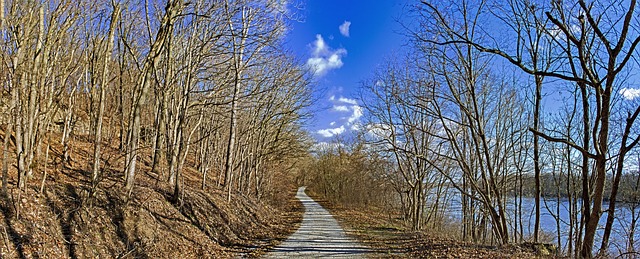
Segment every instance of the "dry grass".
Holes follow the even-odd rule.
[[[311,192],[311,196],[318,201],[336,217],[348,234],[356,238],[371,248],[374,253],[371,257],[376,258],[542,258],[534,253],[532,249],[515,246],[508,246],[500,247],[479,245],[460,241],[449,237],[444,233],[435,233],[428,230],[420,232],[411,231],[402,221],[374,208],[350,208],[324,200],[318,195]]]

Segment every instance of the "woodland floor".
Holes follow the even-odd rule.
[[[259,201],[253,197],[234,194],[229,203],[225,192],[219,187],[215,176],[209,177],[207,190],[201,190],[202,177],[193,167],[192,161],[187,161],[183,174],[184,192],[179,203],[172,200],[172,188],[167,184],[164,176],[150,172],[149,147],[141,151],[135,188],[129,197],[123,190],[123,155],[111,142],[105,141],[103,154],[104,164],[97,190],[91,194],[90,164],[93,145],[81,137],[74,137],[71,142],[71,162],[62,164],[61,160],[62,146],[56,141],[60,136],[53,133],[50,137],[48,160],[39,164],[23,192],[16,188],[17,173],[12,147],[9,153],[9,188],[6,193],[0,192],[0,258],[215,258],[258,257],[263,255],[295,232],[302,221],[303,206],[295,197],[297,187],[283,175],[273,175],[274,178],[287,183],[268,191],[266,197]],[[481,246],[458,241],[428,232],[410,232],[397,220],[392,220],[385,214],[375,211],[341,207],[321,200],[310,194],[335,216],[348,234],[370,248],[368,257],[381,258],[416,257],[439,258],[527,258],[538,257],[529,249],[518,247],[503,247]],[[48,144],[46,139],[42,150],[43,158]],[[0,129],[0,141],[5,134]]]
[[[371,248],[371,252],[367,257],[376,258],[550,258],[550,256],[544,256],[536,254],[533,249],[519,246],[506,246],[502,247],[479,245],[461,241],[448,237],[441,233],[431,233],[427,230],[420,232],[412,231],[404,226],[401,220],[390,218],[388,214],[373,210],[349,208],[324,200],[308,191],[309,195],[330,211],[336,217],[348,234],[359,240],[365,245]]]
[[[173,202],[171,188],[162,177],[150,172],[148,155],[143,154],[138,164],[139,168],[134,189],[129,199],[123,189],[122,154],[117,148],[104,143],[104,168],[96,190],[92,195],[89,170],[92,145],[81,138],[74,138],[71,143],[71,163],[61,164],[62,146],[54,140],[50,145],[43,191],[39,192],[45,169],[38,166],[28,182],[28,186],[22,191],[15,188],[17,179],[14,152],[10,149],[9,164],[9,189],[4,195],[0,190],[0,258],[217,258],[258,257],[293,233],[301,221],[303,210],[301,203],[295,197],[295,186],[287,186],[269,191],[269,202],[265,197],[261,202],[254,198],[237,194],[232,195],[231,202],[227,202],[227,195],[216,183],[215,177],[209,178],[209,187],[204,191],[200,188],[202,176],[188,163],[185,167],[183,180],[185,188],[180,202]],[[0,140],[5,135],[0,129]],[[55,134],[50,139],[60,139]],[[45,140],[43,155],[47,145]]]

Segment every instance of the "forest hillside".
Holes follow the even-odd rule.
[[[2,87],[0,97],[0,137],[2,141],[2,186],[0,206],[2,222],[0,253],[2,258],[93,258],[176,258],[217,258],[259,253],[294,230],[301,214],[300,205],[293,199],[296,161],[305,154],[310,142],[302,127],[310,100],[310,75],[281,46],[288,21],[278,1],[22,1],[0,0],[0,46]]]
[[[78,138],[70,141],[70,163],[61,164],[60,154],[61,144],[55,140],[48,144],[50,152],[45,172],[34,175],[24,190],[15,189],[17,172],[13,166],[8,172],[8,189],[2,192],[2,200],[0,204],[2,225],[0,255],[4,258],[221,258],[244,256],[258,256],[290,234],[300,222],[301,210],[300,204],[293,199],[294,184],[279,185],[262,200],[240,194],[233,194],[230,202],[221,188],[214,186],[201,190],[198,172],[191,166],[185,166],[183,180],[186,188],[179,204],[173,201],[169,184],[150,173],[144,173],[138,176],[136,188],[128,195],[124,190],[123,172],[106,167],[99,185],[92,194],[89,172],[83,169],[90,160],[90,144]],[[149,156],[143,152],[141,170],[149,170]],[[122,163],[121,159],[109,159],[104,161],[113,167]],[[105,153],[117,152],[117,148],[105,142]]]

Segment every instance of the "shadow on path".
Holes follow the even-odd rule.
[[[369,253],[369,249],[346,235],[344,231],[330,213],[319,204],[305,194],[305,187],[299,187],[296,197],[301,201],[305,208],[305,212],[299,229],[286,240],[277,247],[273,248],[271,252],[265,255],[265,258],[306,257],[333,257],[364,258],[367,253]]]

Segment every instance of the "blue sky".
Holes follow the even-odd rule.
[[[404,1],[303,0],[297,10],[293,11],[301,16],[301,21],[293,22],[287,38],[287,45],[300,60],[315,71],[316,102],[312,108],[315,112],[315,118],[308,129],[319,142],[329,141],[337,135],[348,134],[357,128],[363,113],[357,95],[360,82],[370,77],[375,69],[389,56],[400,49],[403,43],[403,38],[399,33],[402,29],[396,20],[401,15],[406,2]],[[298,5],[294,2],[290,5]]]

